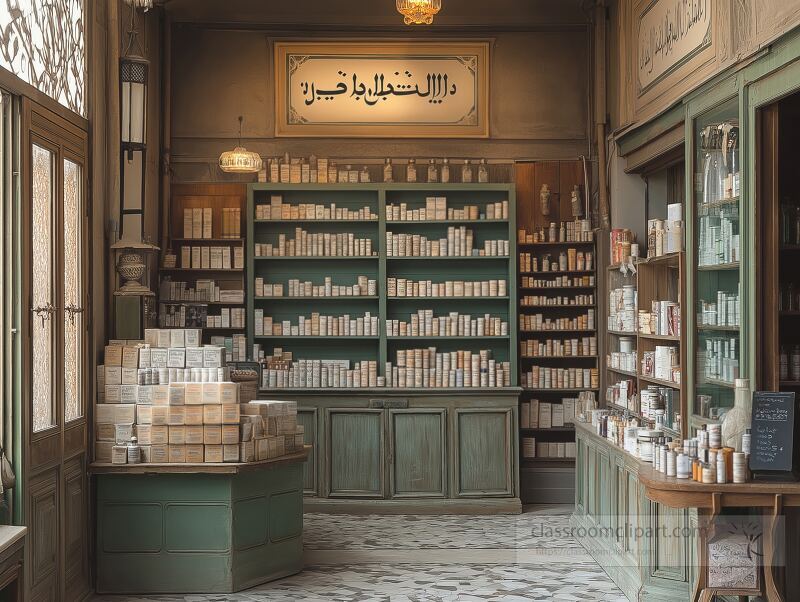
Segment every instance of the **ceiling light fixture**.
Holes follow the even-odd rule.
[[[429,25],[433,23],[434,16],[441,10],[441,0],[396,0],[396,7],[399,13],[404,16],[404,23],[407,25]]]
[[[222,153],[219,158],[219,167],[223,172],[245,174],[256,173],[262,169],[262,160],[258,153],[251,151],[247,151],[241,144],[242,127],[243,117],[239,115],[239,144],[231,151],[227,151]]]

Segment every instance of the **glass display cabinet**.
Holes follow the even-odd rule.
[[[688,358],[692,365],[694,387],[690,394],[692,405],[692,427],[718,421],[723,413],[734,404],[734,380],[740,377],[742,308],[741,299],[741,248],[740,228],[741,210],[740,148],[738,97],[698,115],[693,124],[694,163],[693,218],[694,271],[693,275],[694,333],[694,355]]]

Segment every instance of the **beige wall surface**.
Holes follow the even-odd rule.
[[[486,139],[290,139],[274,137],[274,104],[272,44],[277,39],[321,40],[320,33],[273,30],[250,30],[183,23],[174,24],[172,50],[172,131],[171,166],[174,181],[216,181],[228,179],[215,167],[219,153],[232,147],[237,135],[238,115],[244,116],[243,144],[265,156],[291,155],[365,159],[389,157],[486,157],[490,159],[543,159],[572,158],[589,153],[590,69],[590,29],[588,24],[558,23],[545,27],[483,29],[469,34],[442,32],[421,39],[441,41],[471,39],[491,41],[490,99],[490,137]],[[376,39],[375,34],[328,32],[324,39]],[[387,32],[385,38],[410,39],[400,31]]]

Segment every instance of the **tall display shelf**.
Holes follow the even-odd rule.
[[[299,400],[299,421],[305,426],[306,442],[317,444],[305,470],[306,508],[351,508],[353,504],[389,501],[418,511],[447,504],[453,509],[511,511],[519,510],[517,333],[515,203],[513,184],[444,184],[366,183],[362,184],[253,184],[248,186],[247,221],[247,331],[250,352],[257,343],[269,358],[278,349],[291,355],[291,360],[340,360],[377,362],[377,377],[386,377],[387,362],[396,367],[399,350],[435,348],[436,352],[489,350],[493,359],[509,363],[509,386],[375,387],[262,387],[261,394],[271,398]],[[471,229],[475,248],[484,248],[484,241],[508,240],[509,255],[431,256],[395,256],[387,253],[387,233],[425,236],[435,240],[448,237],[448,227]],[[295,238],[296,227],[310,233],[355,233],[355,237],[369,239],[373,255],[352,257],[286,256],[256,256],[256,245],[277,244],[281,235],[287,240]],[[315,336],[256,333],[256,313],[298,326],[300,315],[378,316],[378,333],[370,336]],[[507,331],[476,336],[416,336],[418,331],[387,335],[387,320],[409,321],[418,310],[432,310],[435,318],[457,312],[476,319],[488,314],[507,323]],[[505,280],[507,290],[490,295],[419,297],[389,295],[389,278],[431,282]],[[271,204],[273,197],[288,205],[311,204],[355,210],[369,206],[366,219],[265,219],[258,207]],[[480,219],[438,219],[392,220],[386,207],[403,203],[408,210],[425,208],[428,197],[445,198],[448,210],[478,205]],[[373,294],[331,297],[288,296],[290,278],[322,285],[328,276],[332,286],[355,284],[359,275],[377,281]],[[256,278],[265,283],[283,285],[283,296],[256,295]],[[488,205],[507,201],[508,216],[486,216]]]
[[[613,290],[626,287],[633,299],[634,320],[631,328],[622,328],[619,319],[614,324],[609,316],[606,345],[606,407],[623,411],[637,418],[644,424],[656,426],[652,413],[642,408],[642,392],[648,390],[658,392],[664,406],[666,420],[658,427],[674,438],[681,438],[686,431],[687,400],[685,379],[686,361],[686,350],[683,344],[686,334],[686,323],[683,314],[670,332],[661,334],[643,331],[639,315],[639,311],[651,311],[655,301],[676,303],[681,315],[685,306],[685,257],[683,251],[636,261],[636,271],[622,270],[618,264],[609,266],[607,272],[607,289],[610,295],[609,304],[614,301]],[[658,347],[675,349],[676,362],[670,365],[678,374],[644,373],[645,354],[655,354]],[[627,365],[612,361],[612,354],[627,350],[630,346],[635,357],[635,365]],[[615,387],[621,384],[627,395],[620,396]]]
[[[518,242],[520,257],[519,305],[520,321],[519,339],[521,384],[523,374],[530,374],[535,370],[598,370],[597,333],[597,318],[596,245],[594,240],[542,242]],[[529,419],[521,420],[520,435],[524,442],[535,441],[535,449],[523,449],[521,461],[526,478],[530,477],[534,485],[528,488],[531,498],[524,501],[546,503],[563,501],[558,497],[563,492],[573,493],[559,483],[565,474],[562,469],[571,469],[565,478],[573,478],[571,472],[576,457],[568,452],[576,440],[574,423],[568,412],[564,420],[553,421],[552,408],[558,406],[564,411],[564,399],[573,400],[583,391],[592,391],[598,396],[599,379],[593,382],[568,383],[566,387],[559,387],[554,383],[523,386],[521,401],[521,413],[529,411]],[[524,316],[541,315],[543,320],[575,319],[593,312],[593,323],[580,328],[575,327],[552,329],[523,328]],[[542,271],[542,262],[548,259],[558,262],[560,254],[570,252],[592,255],[591,269],[556,271]],[[522,254],[536,258],[539,270],[522,271]],[[578,340],[577,350],[566,349],[561,352],[554,348],[555,344],[567,346],[572,340]],[[543,419],[543,404],[550,409],[550,420]],[[556,280],[565,277],[570,278],[569,285],[557,284]],[[551,447],[557,450],[564,448],[564,456],[549,453]],[[540,354],[537,350],[539,344],[545,345],[545,354]],[[594,337],[593,349],[586,342]]]
[[[512,341],[516,339],[516,268],[515,223],[512,209],[508,219],[432,219],[408,221],[386,219],[386,205],[404,203],[409,210],[424,208],[427,197],[445,197],[450,208],[477,205],[484,211],[487,204],[507,200],[513,208],[513,188],[508,185],[488,184],[259,184],[250,186],[247,215],[248,312],[248,342],[259,344],[269,356],[273,346],[293,352],[295,358],[369,360],[378,361],[378,374],[384,376],[386,361],[396,365],[396,352],[400,349],[435,346],[440,351],[491,349],[494,360],[510,363],[511,387],[517,384],[517,353]],[[474,246],[482,248],[485,240],[509,240],[509,256],[386,256],[386,233],[417,235],[435,239],[446,238],[449,226],[464,226],[474,232]],[[366,312],[378,317],[380,335],[314,336],[275,334],[255,334],[254,317],[258,308],[276,321],[287,320],[296,325],[298,316],[307,316],[314,312],[332,315],[362,315]],[[509,333],[475,336],[445,336],[387,335],[386,319],[410,321],[411,314],[421,309],[433,309],[436,317],[455,312],[477,318],[487,314],[507,322]],[[348,233],[371,240],[373,256],[255,256],[255,245],[272,243],[277,246],[279,235],[294,238],[296,227],[311,233]],[[389,295],[387,283],[388,278],[403,278],[416,281],[429,280],[439,283],[451,280],[478,281],[505,279],[507,288],[504,295],[417,297]],[[269,203],[273,196],[279,196],[285,204],[313,203],[356,210],[367,207],[378,217],[369,219],[324,220],[290,219],[255,219],[256,206]],[[376,295],[325,297],[288,296],[288,279],[298,279],[322,286],[327,275],[334,285],[354,285],[360,275],[377,281]],[[255,279],[284,285],[283,296],[256,296]]]
[[[172,327],[172,323],[164,321],[166,315],[182,311],[187,317],[184,327],[202,327],[204,343],[216,342],[227,346],[230,360],[243,360],[246,352],[244,345],[246,325],[235,323],[231,314],[238,311],[245,315],[245,241],[244,237],[246,192],[244,184],[175,184],[172,189],[172,204],[168,235],[168,250],[176,256],[175,267],[160,265],[159,323],[160,327]],[[233,301],[223,293],[222,299],[194,296],[182,297],[173,293],[179,288],[197,290],[197,281],[213,281],[218,290],[243,292]],[[182,256],[182,248],[198,249],[201,256],[212,255],[212,248],[230,255],[230,265],[211,264],[211,256],[206,267],[194,267],[194,257],[187,262]],[[210,228],[190,233],[191,223],[185,223],[186,210],[205,210],[211,218]],[[221,322],[222,312],[229,312],[231,322],[208,326],[206,315]],[[179,287],[169,287],[171,283],[185,283]]]
[[[691,216],[693,255],[692,292],[692,334],[695,351],[691,359],[691,432],[705,424],[718,421],[722,413],[734,405],[734,382],[742,373],[742,306],[742,253],[745,241],[741,234],[739,130],[739,100],[734,98],[701,114],[694,119],[693,169],[694,181]]]

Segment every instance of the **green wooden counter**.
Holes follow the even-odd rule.
[[[697,509],[676,508],[648,499],[644,485],[640,480],[640,473],[652,473],[651,464],[640,460],[596,433],[591,424],[575,422],[577,444],[575,506],[571,522],[576,537],[630,600],[669,602],[684,602],[690,598],[697,571],[696,545]]]
[[[305,442],[315,447],[304,469],[305,509],[312,512],[410,514],[489,514],[522,512],[519,491],[518,400],[521,390],[517,387],[501,388],[411,389],[369,388],[346,390],[333,389],[271,390],[260,395],[272,399],[296,400],[298,404],[298,422],[304,426]]]
[[[231,593],[298,572],[302,569],[303,488],[303,465],[311,451],[308,445],[303,451],[276,459],[251,463],[207,464],[155,464],[125,465],[93,464],[89,470],[96,477],[97,537],[97,593]]]

